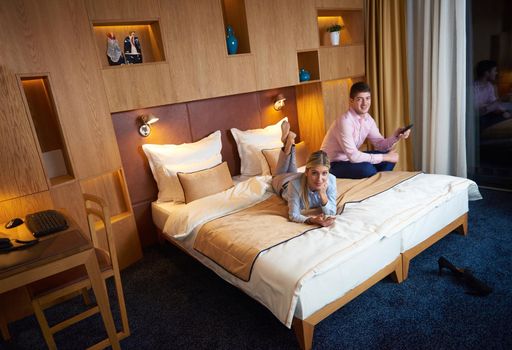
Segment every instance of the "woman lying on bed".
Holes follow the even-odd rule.
[[[284,146],[280,152],[276,169],[276,174],[272,180],[272,185],[274,189],[282,198],[288,202],[289,214],[289,219],[295,222],[311,224],[323,226],[330,226],[335,221],[336,207],[336,179],[333,175],[329,173],[330,162],[325,152],[321,151],[317,151],[311,154],[307,160],[305,173],[297,173],[295,154],[295,140],[296,134],[291,131],[288,121],[283,121],[281,126],[282,130],[282,139]],[[321,215],[307,216],[301,214],[301,210],[308,209],[317,208],[320,207],[322,211]]]

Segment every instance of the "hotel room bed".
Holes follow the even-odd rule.
[[[224,279],[264,305],[287,327],[294,326],[302,348],[311,348],[314,326],[320,321],[390,273],[394,273],[396,280],[400,282],[407,274],[410,259],[442,237],[458,227],[466,229],[468,205],[468,199],[478,199],[479,194],[475,184],[469,180],[439,175],[418,174],[383,192],[359,202],[347,203],[332,228],[319,228],[307,232],[261,253],[255,261],[248,282],[241,279],[195,249],[193,243],[204,221],[224,215],[231,209],[222,210],[216,215],[216,204],[233,195],[216,194],[217,200],[207,197],[188,204],[152,203],[153,219],[165,239],[184,250]],[[250,206],[276,195],[269,192],[269,177],[259,177],[247,180],[253,184],[247,187],[246,182],[237,184],[235,188],[260,186],[254,199],[242,205]],[[189,217],[190,210],[205,216],[196,218],[183,229],[183,220],[177,222],[172,217]]]
[[[131,137],[130,130],[137,115],[134,113],[113,118],[127,177],[140,232],[151,232],[150,211],[161,236],[185,251],[228,282],[242,290],[265,306],[286,326],[294,328],[301,348],[312,348],[313,333],[315,325],[382,279],[391,274],[399,283],[407,274],[410,259],[437,240],[459,227],[465,232],[467,220],[468,198],[478,199],[479,194],[475,184],[465,179],[439,175],[418,174],[386,191],[362,201],[346,204],[332,227],[314,229],[260,253],[252,266],[249,278],[238,278],[194,248],[195,237],[205,221],[199,216],[205,214],[214,219],[216,209],[230,209],[224,207],[233,198],[219,193],[184,204],[158,200],[164,193],[158,181],[151,155],[144,155],[141,149],[145,147],[145,141]],[[231,174],[251,175],[248,169],[260,163],[254,156],[261,152],[250,153],[252,148],[244,148],[243,139],[248,140],[271,129],[272,137],[258,140],[259,149],[273,147],[275,139],[280,140],[280,121],[263,129],[249,130],[255,127],[263,127],[269,124],[246,113],[240,114],[234,97],[222,98],[222,108],[217,116],[210,111],[187,118],[173,112],[161,121],[167,133],[161,132],[162,138],[152,143],[175,144],[197,141],[179,146],[185,152],[217,134],[215,142],[199,153],[202,163],[200,169],[205,169],[223,160],[228,163]],[[269,191],[269,176],[248,178],[259,192],[254,195],[254,203],[276,196]],[[176,227],[176,218],[187,211],[200,221],[184,230]],[[290,113],[287,118],[297,131],[297,116]],[[193,138],[176,139],[176,135],[186,135],[186,130],[192,130]],[[181,123],[185,126],[182,133],[176,134],[175,127]],[[238,118],[224,118],[229,111]],[[218,136],[217,130],[221,130],[222,144]],[[234,187],[244,186],[242,181]],[[204,225],[208,227],[217,219]],[[419,200],[411,200],[411,194]],[[217,198],[217,202],[211,202],[211,198]],[[181,216],[182,224],[187,221]],[[214,164],[206,165],[212,159]],[[195,171],[192,169],[174,171]],[[253,109],[260,110],[257,104]],[[168,156],[176,157],[174,152]]]

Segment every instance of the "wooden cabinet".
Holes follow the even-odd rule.
[[[0,174],[0,216],[3,222],[13,217],[22,217],[28,213],[51,208],[65,208],[80,225],[85,227],[81,182],[107,174],[112,174],[122,167],[110,115],[93,32],[84,3],[94,4],[94,11],[100,13],[109,7],[104,2],[49,0],[43,2],[32,0],[17,0],[0,3],[0,30],[4,33],[2,45],[9,48],[2,55],[2,64],[0,68],[0,134],[0,162],[8,165]],[[133,231],[133,214],[130,220],[131,210],[126,216],[116,220],[126,227],[131,227],[132,233],[128,237],[138,245],[137,231]],[[122,249],[132,249],[132,253],[123,251],[124,256],[140,257],[140,247],[121,245]],[[56,158],[47,154],[54,151],[59,154]],[[112,193],[102,192],[102,197],[109,197]],[[113,0],[123,8],[125,2]],[[130,258],[128,264],[137,258]]]
[[[162,9],[161,28],[169,49],[168,57],[171,73],[171,79],[176,89],[177,102],[186,101],[246,92],[256,90],[253,54],[227,55],[225,32],[221,1],[201,0],[199,1],[178,1],[161,3]],[[251,50],[253,45],[251,36]]]
[[[320,79],[324,81],[357,76],[363,76],[365,73],[365,66],[364,45],[351,45],[348,46],[320,48],[319,53],[320,75]]]
[[[168,64],[165,61],[160,63],[132,64],[126,67],[120,67],[106,68],[102,70],[103,81],[108,101],[109,107],[111,112],[115,112],[143,108],[148,106],[152,106],[168,104],[177,100],[177,93],[174,86]]]
[[[246,0],[248,26],[255,58],[257,89],[260,90],[292,85],[296,85],[299,81],[299,73],[297,59],[297,50],[314,49],[318,47],[318,41],[316,37],[315,10],[313,1],[304,1],[298,6],[296,1],[286,0]]]

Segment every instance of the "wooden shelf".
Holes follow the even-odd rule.
[[[74,177],[67,175],[61,175],[63,176],[58,176],[50,179],[51,185],[52,187],[56,187],[61,186],[70,182],[75,181]]]
[[[329,32],[326,32],[327,27],[333,24],[339,24],[344,26],[344,28],[341,32],[340,45],[364,44],[364,17],[362,9],[333,9],[331,10],[319,9],[317,13],[318,30],[320,43],[320,47],[332,47],[330,41]]]
[[[301,82],[299,78],[299,83],[307,83],[313,81],[318,81],[320,78],[319,60],[318,55],[318,51],[316,50],[304,51],[306,50],[302,50],[297,53],[297,59],[298,63],[299,73],[301,69],[304,69],[310,73],[310,80]]]
[[[300,82],[299,84],[303,85],[304,84],[309,84],[318,83],[322,81],[319,79],[315,79],[317,80],[312,80]]]
[[[154,62],[161,62],[165,61],[165,56],[159,22],[158,20],[142,20],[138,21],[102,21],[93,23],[93,30],[98,52],[99,59],[103,68],[109,68],[107,67],[117,68]],[[110,65],[107,56],[107,33],[113,33],[117,41],[122,52],[125,53],[125,40],[131,32],[134,32],[139,41],[142,57],[142,63],[134,64]]]
[[[50,78],[46,75],[38,76],[26,76],[20,77],[21,84],[24,94],[26,105],[30,116],[32,127],[37,139],[43,167],[50,186],[54,186],[74,179],[74,175],[65,141],[59,120],[56,106],[50,84]]]
[[[224,33],[226,38],[226,29],[229,24],[233,28],[234,34],[238,42],[238,49],[236,55],[243,54],[247,54],[251,52],[250,47],[249,34],[247,24],[245,5],[245,0],[221,0],[224,26]],[[227,47],[226,52],[227,54]]]

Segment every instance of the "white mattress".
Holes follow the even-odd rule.
[[[467,211],[468,192],[466,188],[462,188],[453,195],[438,204],[420,217],[397,232],[383,236],[369,234],[367,239],[340,253],[336,253],[335,262],[318,274],[312,272],[308,278],[303,279],[294,314],[297,318],[304,319],[329,303],[339,298],[352,289],[366,280],[398,257],[400,253],[416,245],[432,235]],[[192,247],[195,234],[184,240],[176,240],[169,238],[189,252],[193,256],[228,282],[242,289],[249,295],[273,310],[265,295],[255,294],[253,285],[263,284],[267,283],[266,277],[254,273],[249,282],[244,282],[235,277],[207,258],[195,251]],[[152,207],[153,219],[159,229],[163,230],[167,218],[172,210],[173,203],[153,203]],[[300,246],[302,240],[306,240],[308,233],[271,250],[270,254],[279,254],[279,249],[291,249],[295,245]],[[344,209],[357,211],[359,207],[365,203],[351,203]],[[258,271],[257,264],[265,264],[264,252],[256,261],[254,271]],[[386,194],[381,194],[372,198],[378,201],[380,196],[385,199]],[[281,293],[272,284],[273,293]]]

